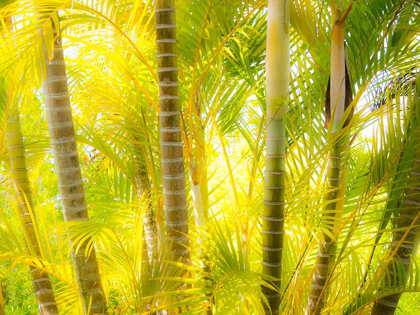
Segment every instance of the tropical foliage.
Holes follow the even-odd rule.
[[[47,293],[56,301],[59,314],[105,313],[114,314],[335,314],[391,314],[418,313],[420,284],[417,252],[420,211],[419,185],[420,135],[419,35],[420,7],[419,0],[291,0],[283,28],[289,31],[290,59],[283,68],[269,59],[273,45],[265,43],[271,26],[266,17],[277,3],[287,6],[290,1],[228,0],[141,0],[3,0],[1,9],[0,92],[0,160],[1,164],[0,225],[0,314],[55,314],[39,296]],[[269,262],[282,267],[271,273],[262,267],[277,238],[263,239],[269,219],[276,223],[269,235],[282,235],[282,255]],[[55,102],[67,90],[71,109],[63,122],[58,114],[55,126],[49,121]],[[265,92],[271,82],[266,74],[290,79],[286,96],[278,89],[273,97]],[[80,164],[82,180],[76,190],[74,182],[64,182],[60,163],[69,170]],[[35,296],[30,282],[39,283],[32,273],[50,277],[54,296],[41,287]],[[68,217],[68,199],[78,209],[86,203],[89,218]],[[78,147],[67,163],[61,158],[71,150],[61,145],[74,136]],[[282,141],[285,152],[268,149],[266,138]],[[340,114],[335,100],[345,95],[339,78],[343,78],[347,96]],[[266,163],[283,163],[281,168],[268,170],[278,177],[264,175]],[[100,274],[86,271],[95,255]],[[56,128],[69,127],[67,136],[58,139]],[[272,113],[277,103],[286,104],[280,116]],[[270,128],[270,117],[280,120],[281,129]],[[337,21],[344,38],[336,40]],[[271,302],[269,295],[280,293],[278,302]],[[15,156],[14,147],[23,145],[24,149]],[[281,189],[281,199],[270,187]],[[62,90],[53,90],[60,83]]]

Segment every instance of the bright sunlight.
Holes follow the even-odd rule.
[[[365,315],[420,314],[420,258],[417,253],[420,236],[420,69],[420,1],[414,0],[0,0],[0,76],[0,189],[0,315],[127,315],[136,314],[271,315]]]

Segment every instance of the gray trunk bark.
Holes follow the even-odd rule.
[[[60,37],[55,40],[52,59],[50,60],[45,52],[46,74],[44,81],[44,88],[45,104],[57,177],[64,217],[66,221],[89,221],[81,172],[70,103],[63,50]],[[106,309],[106,302],[94,248],[88,255],[86,251],[86,246],[91,240],[90,238],[82,244],[78,244],[79,248],[77,252],[73,249],[72,256],[76,279],[82,300],[84,312],[88,314],[104,314]]]

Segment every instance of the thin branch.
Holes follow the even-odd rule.
[[[357,0],[351,0],[347,7],[345,12],[343,14],[340,20],[340,23],[344,23],[352,8],[353,3]]]

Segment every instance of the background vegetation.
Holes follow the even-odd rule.
[[[51,275],[55,296],[61,314],[82,314],[83,310],[73,270],[69,241],[93,238],[109,314],[144,314],[166,309],[170,313],[201,314],[211,311],[216,314],[264,314],[265,301],[260,287],[273,280],[262,274],[261,236],[264,186],[266,112],[265,85],[267,0],[218,0],[176,1],[179,81],[181,125],[189,217],[190,264],[174,263],[166,244],[164,223],[154,2],[146,0],[22,0],[5,5],[1,11],[2,27],[0,68],[2,74],[0,140],[1,184],[0,205],[0,273],[5,314],[37,314],[37,306],[27,266],[41,267]],[[411,183],[407,180],[420,149],[418,72],[420,4],[418,0],[398,0],[334,1],[345,9],[351,8],[345,24],[345,37],[353,95],[354,114],[349,124],[337,135],[350,141],[343,168],[347,177],[339,220],[325,220],[327,195],[331,188],[326,182],[328,152],[334,144],[331,128],[325,128],[325,99],[330,71],[331,1],[291,0],[290,18],[291,68],[287,132],[285,225],[280,308],[282,314],[305,314],[319,244],[327,233],[338,241],[325,314],[370,314],[374,300],[404,291],[396,314],[418,313],[420,309],[418,257],[412,260],[408,283],[397,281],[406,273],[397,262],[392,275],[386,267],[395,234],[407,229],[398,225],[400,212]],[[43,50],[44,42],[51,60],[53,53],[49,48],[59,34],[62,38],[71,105],[90,221],[64,223],[46,117],[42,84],[46,66]],[[27,252],[12,179],[5,124],[15,108],[19,108],[32,190],[42,258]],[[144,218],[151,207],[157,226],[158,251],[149,265],[144,255]],[[207,213],[203,226],[195,223],[193,187],[198,181]],[[138,169],[144,170],[150,182],[150,193],[140,194],[136,176]],[[60,29],[56,28],[55,15],[59,15]],[[12,29],[5,22],[13,16]]]

